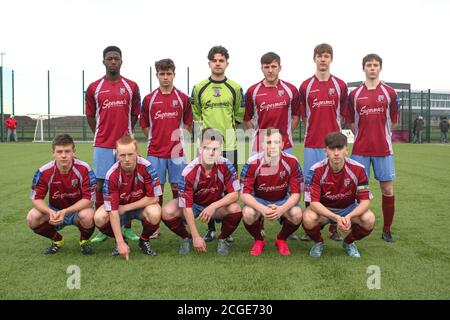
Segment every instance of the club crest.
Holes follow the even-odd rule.
[[[350,184],[350,180],[351,179],[348,178],[344,179],[344,183],[343,181],[344,186],[348,186]]]
[[[280,97],[284,95],[285,91],[282,89],[280,90],[278,90],[278,96],[280,96]]]
[[[178,100],[173,100],[172,103],[172,107],[177,107],[179,104]]]
[[[377,102],[381,102],[384,101],[385,96],[383,95],[379,95],[377,99]]]
[[[330,96],[335,94],[335,89],[333,88],[329,88],[329,94]]]
[[[221,95],[220,89],[218,88],[214,88],[214,91],[213,96],[216,97],[220,97]]]
[[[121,95],[125,94],[126,90],[125,88],[120,88],[120,93]]]
[[[73,179],[71,182],[72,186],[74,187],[78,185],[78,179]]]

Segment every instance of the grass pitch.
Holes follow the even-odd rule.
[[[280,257],[274,245],[276,234],[280,227],[278,223],[266,223],[267,245],[261,257],[251,257],[248,252],[252,244],[252,239],[241,223],[234,235],[235,239],[229,257],[216,256],[216,243],[208,243],[208,252],[204,255],[193,253],[185,257],[178,256],[179,239],[162,224],[162,236],[151,243],[159,255],[150,258],[141,254],[136,243],[131,243],[130,262],[109,255],[115,243],[110,239],[95,246],[95,256],[81,256],[78,243],[79,233],[75,227],[67,227],[62,231],[67,243],[55,256],[45,256],[41,254],[50,241],[33,233],[26,225],[25,217],[31,206],[29,196],[32,177],[35,170],[51,159],[50,144],[28,143],[9,144],[0,143],[1,182],[0,241],[2,248],[0,252],[0,299],[386,299],[450,299],[450,237],[449,233],[450,219],[450,145],[430,144],[398,144],[394,146],[397,176],[394,186],[396,194],[396,213],[392,232],[397,242],[391,245],[380,239],[382,225],[381,198],[378,183],[371,178],[371,190],[375,194],[370,208],[375,212],[377,220],[374,232],[358,243],[362,259],[353,259],[346,256],[340,244],[326,238],[324,255],[318,260],[307,256],[312,242],[289,241],[292,256]],[[67,284],[70,275],[70,266],[78,266],[81,272],[80,289],[68,289]],[[78,143],[76,152],[80,158],[92,164],[92,144]],[[369,289],[367,283],[371,283],[373,266],[380,267],[380,289]],[[303,149],[300,144],[294,151],[302,163]],[[140,224],[134,221],[132,226],[136,232],[140,232]],[[165,199],[170,199],[170,191],[166,183]],[[202,232],[207,229],[203,223],[200,228]]]

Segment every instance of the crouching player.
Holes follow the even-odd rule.
[[[72,137],[66,134],[54,136],[52,144],[53,156],[54,160],[44,165],[35,173],[32,185],[31,198],[34,207],[28,212],[27,219],[29,227],[36,233],[52,240],[52,244],[44,251],[45,255],[57,253],[64,244],[63,236],[58,231],[68,225],[76,225],[80,232],[80,246],[82,254],[88,255],[93,252],[88,240],[94,231],[94,211],[91,204],[95,199],[96,179],[88,164],[75,157],[75,146]],[[49,192],[48,205],[44,199]]]
[[[201,222],[208,223],[211,219],[222,220],[222,226],[217,245],[217,253],[224,256],[228,255],[230,243],[225,240],[236,230],[242,217],[241,207],[236,203],[238,199],[239,183],[235,169],[232,163],[221,155],[221,149],[223,141],[223,137],[220,132],[214,129],[204,128],[201,134],[201,144],[199,150],[199,156],[188,164],[182,173],[182,177],[179,187],[179,199],[171,200],[163,209],[163,221],[171,230],[182,238],[181,245],[179,251],[180,255],[186,255],[190,252],[192,243],[197,252],[206,252],[206,242],[200,235],[196,226],[195,218],[198,218]],[[183,217],[188,224],[191,234],[185,228]]]
[[[367,178],[363,165],[347,157],[347,139],[345,135],[339,132],[332,132],[325,137],[327,159],[318,162],[311,167],[311,171],[306,182],[305,201],[310,201],[310,206],[304,211],[303,228],[315,243],[309,252],[311,257],[321,257],[324,248],[323,239],[319,230],[332,219],[342,231],[352,231],[344,238],[343,247],[349,256],[359,258],[360,254],[354,242],[368,236],[374,228],[375,216],[369,209],[370,201],[370,195]]]
[[[302,213],[299,204],[303,179],[302,170],[295,156],[283,152],[283,135],[276,129],[264,129],[264,136],[263,151],[251,157],[244,166],[241,175],[241,199],[246,205],[243,209],[243,218],[245,227],[255,240],[250,255],[257,256],[261,254],[265,245],[264,237],[261,233],[262,227],[261,219],[267,219],[271,221],[281,218],[282,226],[275,243],[281,255],[291,255],[286,239],[299,228],[302,218]]]
[[[161,188],[159,179],[150,162],[138,155],[138,149],[136,140],[129,135],[125,135],[116,142],[116,154],[119,160],[107,172],[103,190],[104,204],[95,212],[95,223],[102,233],[115,238],[116,242],[116,247],[111,254],[114,256],[119,255],[128,260],[129,252],[129,248],[122,234],[121,228],[127,220],[136,219],[141,221],[143,228],[138,245],[141,250],[144,254],[152,256],[156,255],[149,242],[149,237],[155,232],[159,225],[161,218],[161,208],[158,203],[158,198],[161,194]]]

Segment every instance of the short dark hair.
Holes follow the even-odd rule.
[[[122,57],[122,53],[119,47],[115,46],[110,46],[106,47],[103,51],[103,59],[105,59],[107,53],[110,52],[117,52],[121,55],[119,56]]]
[[[340,149],[347,145],[347,136],[343,134],[340,132],[330,132],[325,138],[325,143],[326,147],[331,149],[338,148]]]
[[[52,143],[52,150],[54,151],[56,146],[62,146],[71,145],[74,150],[75,148],[75,144],[73,138],[68,134],[59,134],[54,137]]]
[[[267,52],[261,57],[260,62],[261,60],[261,65],[268,64],[275,60],[280,66],[281,64],[281,59],[279,55],[273,52]]]
[[[283,141],[284,134],[283,136],[283,132],[280,129],[272,127],[271,127],[264,129],[259,129],[263,131],[264,136],[271,136],[272,134],[279,133]]]
[[[379,62],[380,66],[381,69],[382,67],[382,59],[378,54],[372,53],[365,56],[362,61],[362,66],[364,70],[365,65],[368,61],[375,60]]]
[[[333,58],[333,50],[332,46],[326,43],[322,43],[322,44],[317,45],[314,50],[313,60],[314,58],[315,60],[316,55],[320,55],[324,53],[328,53],[332,56],[330,57]]]
[[[202,144],[204,140],[218,141],[221,145],[223,142],[223,136],[217,129],[209,128],[204,128],[201,132],[200,140]]]
[[[216,54],[220,54],[224,56],[227,61],[229,59],[229,55],[228,51],[225,47],[221,46],[215,46],[210,49],[210,50],[207,57],[209,61],[212,61],[214,59],[214,55]]]
[[[157,73],[162,70],[166,71],[168,70],[172,70],[174,73],[176,68],[174,63],[172,59],[166,58],[168,59],[162,59],[158,61],[155,62],[155,66],[156,70]]]

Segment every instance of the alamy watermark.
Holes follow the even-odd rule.
[[[381,270],[379,266],[375,265],[371,265],[367,267],[366,273],[370,275],[367,279],[366,286],[367,284],[367,288],[371,290],[376,289],[381,289]]]
[[[66,282],[66,287],[71,290],[76,289],[80,289],[81,287],[81,270],[79,266],[75,265],[69,265],[67,268],[66,273],[69,275]]]

